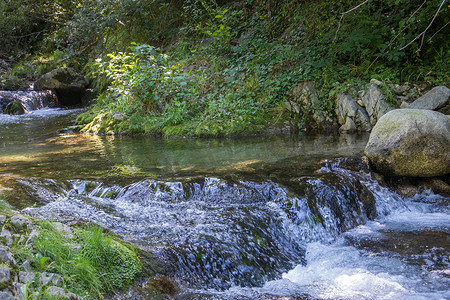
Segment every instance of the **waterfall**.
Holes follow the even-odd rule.
[[[48,107],[50,108],[58,106],[58,101],[56,95],[52,91],[48,90],[42,91],[37,91],[29,90],[27,91],[0,91],[0,111],[3,111],[7,105],[11,102],[15,101],[19,101],[25,109],[28,112]]]

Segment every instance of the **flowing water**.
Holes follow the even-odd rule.
[[[450,274],[449,261],[450,239],[449,199],[426,191],[411,198],[404,199],[374,180],[361,157],[368,136],[303,135],[292,137],[251,137],[235,139],[153,139],[145,137],[107,137],[80,135],[61,129],[71,125],[79,110],[43,109],[21,116],[0,116],[0,191],[11,204],[29,214],[71,222],[82,220],[95,222],[122,236],[125,240],[153,252],[168,266],[166,275],[178,283],[178,299],[449,299]],[[148,299],[145,289],[131,291],[121,298]]]

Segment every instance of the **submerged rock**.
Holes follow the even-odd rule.
[[[20,101],[13,101],[6,105],[6,106],[4,110],[3,111],[4,114],[18,115],[22,115],[26,113],[27,113],[27,111]]]
[[[25,113],[28,112],[46,107],[57,107],[59,104],[56,96],[53,92],[49,90],[36,91],[30,90],[25,91],[0,91],[0,110],[6,113],[13,113],[12,105],[19,106],[19,104],[22,108],[19,107],[19,112],[23,109]],[[11,107],[6,108],[9,104]],[[15,104],[11,103],[15,102]]]
[[[54,91],[58,98],[59,102],[63,105],[73,105],[80,104],[89,84],[88,78],[79,73],[75,70],[71,68],[59,68],[45,74],[35,82],[34,87],[35,90],[50,90]]]
[[[398,109],[390,112],[383,116],[375,126],[371,134],[367,145],[365,149],[365,153],[376,170],[385,175],[392,176],[401,176],[424,177],[442,176],[450,173],[450,118],[440,113],[428,110],[408,109]]]

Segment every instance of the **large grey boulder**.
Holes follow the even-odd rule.
[[[450,94],[450,89],[444,86],[439,86],[434,88],[421,97],[420,97],[412,103],[407,106],[407,108],[414,109],[418,109],[437,110],[449,104]]]
[[[339,124],[342,124],[339,131],[370,131],[372,127],[370,123],[369,117],[366,111],[360,106],[357,103],[351,96],[342,93],[338,93],[336,103],[336,107],[335,111],[338,118]]]
[[[73,105],[80,104],[89,84],[89,79],[72,68],[59,68],[45,74],[38,79],[34,85],[34,90],[50,90],[54,91],[61,105]]]
[[[390,111],[394,109],[387,101],[379,85],[383,83],[375,80],[371,80],[371,82],[367,85],[365,90],[361,94],[361,99],[364,106],[370,118],[370,122],[372,126],[376,124],[379,119],[385,114]]]
[[[376,170],[388,176],[402,176],[425,177],[441,176],[450,173],[450,121],[449,117],[441,113],[428,110],[410,109],[398,109],[385,114],[378,122],[372,130],[368,143],[365,149],[365,153]]]

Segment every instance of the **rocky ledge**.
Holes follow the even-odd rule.
[[[86,227],[71,227],[63,223],[45,221],[31,218],[8,209],[2,209],[0,216],[0,299],[68,299],[103,298],[102,294],[108,292],[128,286],[134,279],[141,269],[141,264],[133,249],[110,237],[104,238],[101,228],[92,230]],[[100,266],[91,261],[91,257],[101,257]],[[95,239],[97,244],[101,244],[100,248],[96,249],[96,244],[91,242]]]

